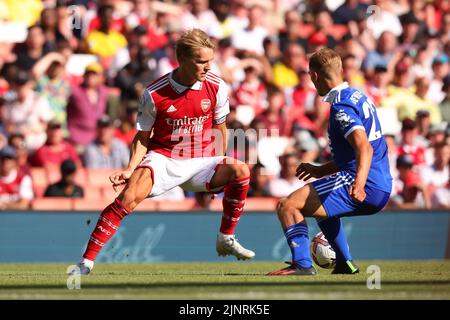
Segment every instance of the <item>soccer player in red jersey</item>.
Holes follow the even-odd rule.
[[[155,81],[147,87],[141,99],[138,113],[137,126],[138,131],[131,146],[131,157],[127,168],[110,176],[114,189],[125,184],[124,189],[114,201],[104,209],[91,236],[82,260],[78,265],[80,274],[87,274],[92,270],[95,258],[101,249],[114,234],[123,218],[132,212],[138,204],[146,198],[159,195],[179,185],[186,190],[198,192],[217,192],[224,191],[222,220],[217,238],[216,249],[219,256],[233,255],[240,259],[252,259],[256,253],[241,246],[234,235],[234,231],[243,209],[249,187],[250,173],[246,163],[225,156],[227,130],[225,121],[229,110],[229,105],[226,85],[219,77],[209,72],[214,56],[214,46],[205,32],[198,29],[194,29],[184,33],[176,43],[176,51],[179,67]]]

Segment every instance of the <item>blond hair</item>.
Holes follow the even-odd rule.
[[[215,47],[208,35],[200,29],[195,29],[187,31],[180,36],[176,43],[176,48],[175,46],[177,60],[180,61],[184,58],[190,58],[194,56],[194,51],[203,48],[209,48],[214,50]]]
[[[313,70],[322,73],[326,76],[332,75],[340,75],[342,72],[342,62],[341,58],[337,52],[329,48],[321,48],[310,56],[309,61],[309,66],[310,70]]]

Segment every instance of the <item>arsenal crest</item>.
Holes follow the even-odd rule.
[[[211,100],[209,99],[202,99],[201,102],[201,109],[204,111],[202,112],[207,112],[211,106]]]

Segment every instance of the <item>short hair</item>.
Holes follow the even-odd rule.
[[[342,71],[342,62],[341,58],[337,52],[329,48],[321,48],[310,56],[309,61],[309,68],[318,71],[327,75],[334,74],[338,73],[339,75]]]
[[[214,50],[215,46],[208,35],[203,31],[199,29],[194,28],[183,33],[177,41],[175,47],[177,60],[179,61],[183,58],[189,58],[193,57],[195,50],[203,48],[209,48]]]

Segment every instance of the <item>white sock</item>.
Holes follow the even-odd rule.
[[[94,261],[84,258],[81,262],[90,269],[92,269],[94,265]]]
[[[218,237],[219,235],[219,240],[227,240],[234,237],[234,235],[224,234],[220,232],[219,231]]]

